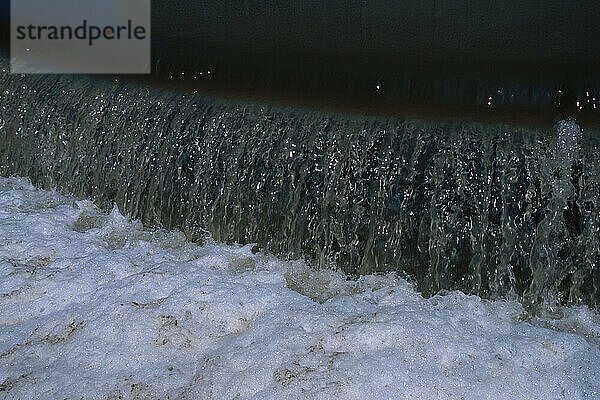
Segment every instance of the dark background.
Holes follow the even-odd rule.
[[[435,109],[437,114],[443,104],[449,113],[498,114],[513,112],[538,118],[563,117],[568,114],[596,115],[599,109],[600,85],[600,8],[595,0],[507,0],[501,1],[443,0],[396,1],[392,0],[306,1],[267,0],[212,1],[152,0],[153,75],[149,83],[204,91],[209,94],[266,99],[316,107],[349,108],[356,112],[384,114]],[[0,7],[3,25],[3,41],[8,48],[8,1],[2,1]],[[488,96],[493,96],[492,105],[488,104]]]
[[[366,63],[370,57],[379,64],[385,60],[389,66],[419,65],[432,70],[463,70],[490,72],[495,69],[513,72],[550,73],[593,72],[592,62],[600,58],[600,22],[598,1],[572,1],[556,0],[534,1],[513,0],[493,1],[453,0],[423,0],[415,1],[371,0],[323,1],[315,0],[293,1],[281,0],[209,1],[153,0],[153,36],[163,46],[184,42],[189,48],[189,54],[202,53],[205,48],[222,47],[287,54],[293,52],[331,59],[340,56],[362,58]]]

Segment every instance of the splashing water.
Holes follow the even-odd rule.
[[[2,74],[0,109],[0,174],[28,176],[34,184],[94,199],[101,206],[117,205],[122,212],[147,224],[180,229],[191,239],[201,241],[209,234],[217,241],[242,244],[257,243],[259,248],[280,255],[305,258],[314,266],[339,268],[350,275],[397,271],[410,277],[425,295],[433,295],[441,289],[455,289],[493,299],[502,298],[523,300],[528,307],[542,305],[549,310],[561,303],[599,306],[599,244],[598,131],[582,131],[573,121],[562,121],[552,129],[483,124],[430,122],[333,114],[267,105],[225,101],[138,86],[132,83],[100,81],[82,77],[17,76]]]
[[[600,316],[585,306],[562,307],[553,315],[531,315],[516,301],[487,301],[455,291],[445,292],[424,299],[411,284],[391,273],[385,276],[364,275],[357,281],[348,280],[340,271],[316,270],[300,261],[287,261],[252,251],[252,246],[225,245],[208,241],[203,245],[191,243],[178,231],[148,230],[113,209],[111,213],[98,210],[92,203],[36,189],[24,178],[0,178],[0,397],[10,399],[46,399],[69,398],[104,399],[273,399],[372,398],[401,399],[596,399],[600,393]]]

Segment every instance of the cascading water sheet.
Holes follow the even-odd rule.
[[[148,88],[131,83],[96,80],[82,77],[19,76],[3,74],[0,110],[0,173],[27,176],[37,185],[57,188],[79,196],[90,196],[106,207],[116,203],[121,211],[146,223],[184,230],[190,239],[201,240],[208,234],[220,242],[257,243],[259,248],[276,254],[304,257],[316,266],[340,268],[350,275],[397,271],[415,280],[423,294],[431,295],[442,289],[456,289],[486,297],[521,299],[528,305],[587,304],[596,307],[600,298],[599,247],[598,131],[581,129],[572,121],[561,121],[552,129],[485,124],[429,122],[388,118],[362,117],[215,99]]]

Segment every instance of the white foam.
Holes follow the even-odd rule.
[[[131,222],[114,210],[108,215],[96,210],[89,201],[78,202],[55,193],[36,190],[23,178],[0,178],[0,399],[112,399],[250,399],[325,398],[356,399],[587,399],[600,398],[600,325],[597,314],[584,307],[563,309],[564,319],[522,321],[523,310],[517,302],[490,302],[455,291],[424,300],[406,281],[394,276],[367,276],[354,283],[334,271],[315,271],[301,261],[283,261],[261,254],[252,254],[251,245],[242,247],[211,243],[201,246],[187,242],[179,232],[145,232],[139,223]]]

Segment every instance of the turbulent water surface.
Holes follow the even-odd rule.
[[[116,203],[121,212],[147,224],[179,229],[191,239],[201,241],[210,234],[214,239],[228,243],[257,243],[259,248],[275,254],[306,258],[314,266],[338,268],[351,275],[397,271],[415,280],[421,293],[432,295],[441,289],[457,290],[493,299],[522,299],[526,305],[586,304],[597,308],[600,299],[599,242],[600,217],[598,131],[581,129],[573,121],[562,121],[552,129],[483,124],[429,122],[323,113],[298,109],[213,99],[124,83],[73,76],[20,76],[5,74],[1,75],[3,95],[0,101],[0,175],[16,174],[29,177],[36,186],[55,187],[106,206]]]
[[[0,178],[0,399],[265,399],[332,398],[355,399],[600,399],[600,318],[586,307],[560,308],[560,316],[532,317],[518,302],[488,301],[453,290],[425,299],[409,283],[393,274],[382,276],[366,275],[353,282],[339,272],[314,269],[300,261],[285,261],[251,250],[251,246],[224,245],[208,240],[203,246],[189,242],[178,231],[144,230],[139,222],[126,219],[115,209],[110,213],[101,212],[91,203],[35,188],[23,178]]]

